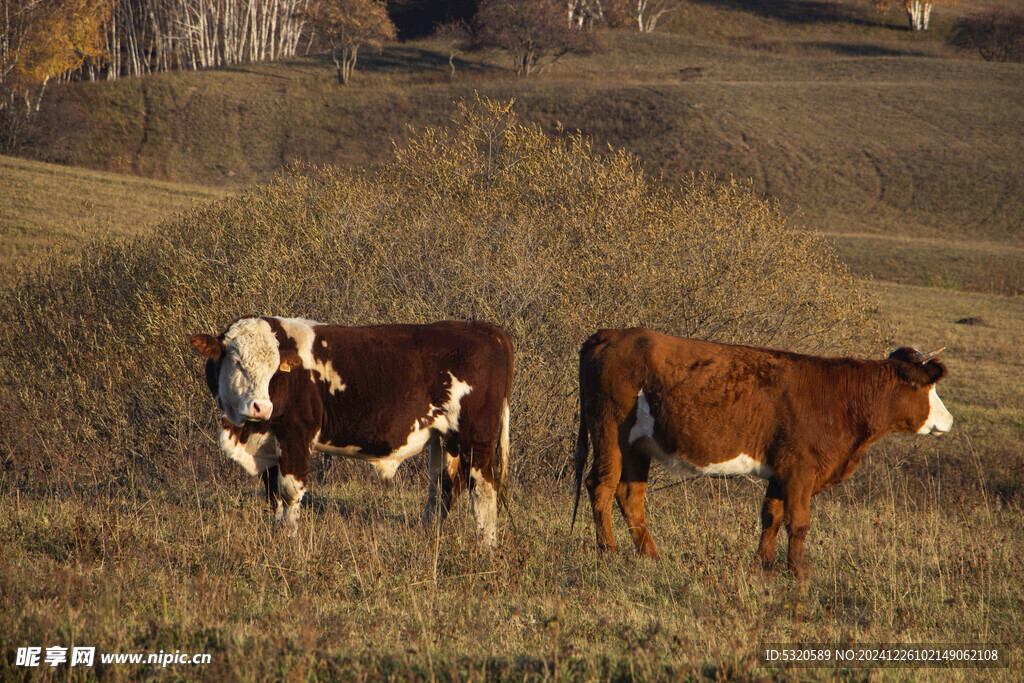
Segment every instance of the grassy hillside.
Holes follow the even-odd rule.
[[[407,42],[364,57],[350,87],[336,85],[331,63],[320,55],[288,62],[53,88],[29,153],[41,159],[162,179],[231,188],[268,177],[291,159],[354,166],[382,163],[408,135],[408,127],[445,122],[456,101],[478,93],[517,100],[517,112],[548,130],[580,130],[601,144],[633,150],[653,172],[673,181],[695,170],[750,179],[807,227],[830,234],[868,236],[866,242],[837,238],[837,249],[859,272],[924,286],[941,282],[978,291],[1021,292],[1021,261],[1020,244],[1020,216],[1024,214],[1024,155],[1020,155],[1019,132],[1024,126],[1024,65],[988,63],[946,47],[939,38],[950,11],[936,13],[938,25],[930,36],[916,36],[861,8],[832,2],[832,19],[797,22],[768,12],[769,3],[693,4],[672,21],[681,34],[637,35],[628,31],[601,34],[607,51],[592,57],[562,59],[540,77],[522,81],[507,73],[501,53],[462,54],[455,81],[448,80],[445,54],[431,41]],[[900,250],[908,268],[879,268],[879,252],[891,236],[926,240]],[[942,273],[930,272],[936,260],[944,262]]]
[[[903,464],[910,479],[923,480],[942,471],[962,493],[982,476],[986,480],[982,487],[1001,500],[1021,501],[1024,494],[1024,464],[1020,445],[1024,440],[1024,396],[1019,389],[1020,378],[1024,375],[1024,357],[1017,342],[1024,325],[1024,301],[1019,297],[1005,297],[876,282],[874,291],[880,302],[880,315],[893,326],[893,337],[901,343],[931,348],[946,346],[944,355],[950,374],[941,385],[943,400],[956,419],[955,432],[951,439],[920,446],[928,452],[923,460],[913,455]]]
[[[0,204],[0,271],[35,261],[54,249],[77,250],[83,241],[106,237],[127,237],[141,235],[172,214],[187,209],[196,203],[224,196],[225,190],[218,188],[156,181],[120,174],[42,163],[0,155],[0,175],[4,199]]]

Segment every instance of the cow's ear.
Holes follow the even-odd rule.
[[[302,366],[302,362],[296,352],[290,350],[281,353],[281,363],[279,369],[282,372],[289,372],[294,369],[301,368]]]
[[[944,377],[947,371],[945,366],[940,362],[936,361],[932,361],[924,364],[900,363],[895,364],[897,375],[904,381],[912,385],[915,389],[929,386],[934,384]]]
[[[926,362],[922,367],[927,377],[926,381],[928,385],[934,384],[946,376],[947,372],[945,365],[938,361],[931,360],[933,361]]]
[[[207,334],[195,334],[190,339],[191,345],[203,356],[209,359],[216,360],[223,354],[223,345],[219,339]]]

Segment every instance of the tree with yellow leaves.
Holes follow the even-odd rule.
[[[46,88],[51,79],[79,67],[88,59],[102,57],[104,50],[103,25],[110,17],[111,5],[110,0],[0,0],[0,149],[8,150],[17,146],[32,116],[38,111]]]
[[[337,69],[338,83],[347,84],[356,65],[359,50],[363,45],[380,48],[386,40],[395,40],[396,30],[387,13],[384,3],[377,0],[318,0],[311,5],[309,17],[317,37],[326,41],[331,49],[332,59]]]

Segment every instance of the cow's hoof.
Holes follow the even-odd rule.
[[[792,576],[795,581],[801,584],[806,584],[810,577],[810,573],[806,566],[802,566],[798,567],[790,566],[789,569]]]
[[[297,537],[297,524],[293,522],[291,523],[285,519],[276,519],[274,522],[273,527],[276,534],[282,536],[292,538]]]

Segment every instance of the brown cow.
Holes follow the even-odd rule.
[[[482,322],[440,322],[428,325],[391,325],[348,327],[274,317],[244,317],[231,324],[219,337],[198,333],[189,341],[207,359],[205,380],[223,415],[220,441],[223,453],[263,480],[278,521],[294,534],[308,474],[311,450],[369,461],[388,480],[405,459],[429,448],[430,489],[424,519],[430,521],[436,510],[442,521],[462,488],[468,485],[475,522],[485,546],[495,544],[497,500],[508,468],[509,438],[509,405],[514,359],[510,338],[500,327]]]
[[[788,565],[799,578],[806,574],[804,543],[809,523],[809,501],[815,494],[852,476],[868,446],[889,432],[945,433],[954,421],[936,393],[935,384],[947,373],[944,366],[912,348],[899,348],[883,361],[819,357],[750,346],[734,346],[665,335],[641,328],[598,331],[580,349],[579,382],[581,417],[575,461],[576,493],[575,519],[589,439],[594,445],[593,465],[587,480],[599,549],[615,549],[611,526],[611,503],[616,498],[640,555],[659,557],[646,524],[644,506],[645,489],[652,458],[686,476],[752,475],[769,480],[762,512],[763,530],[756,558],[765,569],[774,562],[777,531],[784,519],[789,533]]]

